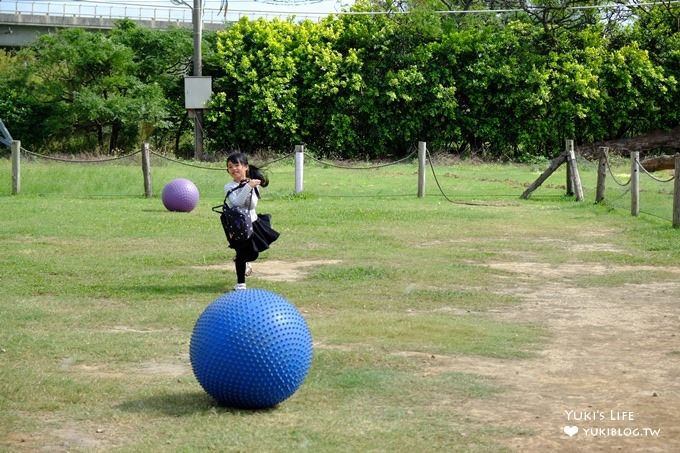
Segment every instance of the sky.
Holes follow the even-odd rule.
[[[176,5],[170,0],[0,0],[0,12],[16,12],[42,14],[73,14],[85,16],[103,16],[115,18],[128,16],[133,19],[137,16],[152,16],[158,19],[185,19],[191,22],[191,8],[185,5]],[[346,10],[353,0],[229,0],[228,7],[227,20],[237,20],[242,16],[247,16],[251,19],[262,17],[270,19],[277,17],[284,18],[293,15],[300,19],[308,18],[315,21],[329,14]],[[203,0],[204,22],[217,22],[224,21],[224,16],[219,11],[221,0]],[[193,6],[194,0],[183,0],[185,4]]]

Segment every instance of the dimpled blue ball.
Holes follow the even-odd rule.
[[[306,322],[295,306],[276,293],[261,289],[248,289],[226,293],[211,303],[200,316],[194,327],[190,343],[190,360],[194,374],[204,390],[221,405],[235,408],[260,409],[272,407],[290,397],[303,382],[311,365],[313,348],[311,334]]]

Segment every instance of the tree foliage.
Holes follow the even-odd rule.
[[[181,70],[170,71],[167,66],[172,65],[171,40],[151,50],[155,37],[172,37],[172,33],[161,35],[138,27],[129,21],[124,21],[110,34],[88,32],[81,29],[64,29],[52,34],[40,36],[37,41],[14,56],[18,64],[7,74],[6,85],[13,87],[15,104],[20,107],[22,113],[13,117],[7,113],[0,112],[8,121],[8,126],[19,133],[25,146],[48,152],[75,152],[82,151],[107,153],[138,148],[140,139],[146,139],[150,131],[166,129],[172,103],[167,94],[175,92],[178,99],[177,87],[181,87]],[[181,59],[186,59],[187,49],[181,50]]]
[[[245,18],[204,39],[205,74],[213,77],[213,96],[203,124],[207,155],[233,150],[287,152],[300,143],[321,155],[343,158],[378,158],[407,155],[421,139],[437,150],[494,159],[521,160],[554,155],[567,137],[583,143],[627,137],[678,125],[680,61],[680,9],[670,1],[653,5],[624,2],[597,8],[578,0],[500,0],[492,2],[475,0],[361,0],[352,8],[365,14],[331,16],[318,23]],[[192,130],[183,105],[183,77],[190,72],[192,45],[188,30],[153,31],[124,20],[109,35],[68,29],[43,38],[17,54],[0,54],[0,116],[23,142],[47,150],[98,149],[105,152],[137,148],[139,140],[151,140],[155,145],[185,156]],[[498,8],[497,14],[480,13]]]

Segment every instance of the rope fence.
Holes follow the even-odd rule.
[[[141,151],[139,151],[125,155],[117,156],[113,156],[104,158],[90,159],[81,159],[65,158],[46,155],[38,154],[21,147],[21,152],[27,155],[42,159],[66,163],[96,164],[124,160],[141,153]]]
[[[417,157],[419,162],[418,177],[418,197],[425,197],[425,171],[428,166],[436,183],[438,191],[445,200],[451,203],[475,206],[491,206],[500,204],[470,202],[452,199],[445,191],[436,173],[434,161],[425,143],[420,141],[417,148],[413,147],[407,156],[393,161],[369,165],[353,165],[343,164],[319,158],[305,149],[304,145],[297,145],[294,152],[288,153],[257,165],[265,169],[287,159],[295,159],[295,193],[302,193],[304,189],[304,176],[305,158],[323,167],[335,168],[345,170],[369,171],[382,169],[403,164],[411,161]],[[144,181],[144,197],[153,197],[152,182],[152,173],[151,156],[161,161],[207,171],[226,171],[224,166],[207,165],[173,158],[155,151],[151,149],[148,143],[143,143],[139,151],[117,156],[98,158],[71,158],[39,154],[22,147],[19,140],[11,142],[13,168],[12,173],[12,194],[18,194],[21,190],[21,160],[28,158],[32,160],[43,159],[49,161],[70,164],[103,164],[119,162],[126,160],[134,160],[133,165],[139,165],[140,159]],[[413,193],[400,195],[413,197]]]
[[[642,213],[666,220],[665,216],[654,213],[651,205],[648,209],[642,210],[641,196],[645,191],[641,188],[640,175],[646,176],[650,181],[660,184],[667,184],[674,182],[672,191],[656,190],[655,194],[668,193],[672,196],[672,222],[673,228],[680,228],[680,154],[676,154],[673,165],[674,175],[667,178],[660,178],[646,168],[646,161],[640,161],[639,151],[630,151],[629,156],[629,177],[625,182],[618,179],[616,175],[612,164],[609,158],[609,148],[602,146],[599,150],[600,167],[598,173],[596,203],[607,202],[608,206],[615,206],[617,201],[622,200],[626,195],[630,194],[630,211],[632,216],[638,216]],[[617,198],[605,199],[605,181],[608,174],[615,185],[625,190]]]
[[[380,169],[405,163],[417,158],[418,166],[417,196],[421,198],[425,196],[426,170],[430,171],[439,194],[449,203],[472,206],[502,206],[508,204],[479,202],[452,198],[445,191],[435,167],[434,160],[425,142],[419,142],[417,148],[411,149],[408,155],[395,161],[363,166],[342,164],[318,158],[312,153],[306,151],[304,145],[297,145],[294,152],[285,154],[260,165],[263,169],[285,160],[293,159],[295,163],[295,194],[304,193],[304,180],[305,158],[324,167],[350,170],[367,171]],[[668,184],[674,181],[672,218],[673,228],[680,228],[680,154],[675,156],[674,175],[667,178],[661,178],[655,175],[645,167],[645,161],[640,161],[639,152],[630,152],[630,170],[628,179],[624,181],[616,174],[615,169],[609,157],[609,148],[601,147],[599,151],[599,159],[597,172],[596,203],[605,202],[605,184],[608,177],[618,187],[624,189],[619,196],[606,199],[607,205],[614,206],[630,193],[630,207],[631,215],[640,216],[640,174],[659,184]],[[21,190],[21,155],[64,163],[92,164],[113,163],[124,160],[134,159],[137,165],[141,155],[142,170],[144,179],[144,196],[153,197],[151,178],[151,156],[170,163],[208,171],[225,171],[224,167],[202,164],[175,159],[152,150],[148,143],[144,143],[139,151],[123,155],[100,158],[77,159],[38,154],[21,147],[20,141],[12,140],[10,144],[12,167],[12,194],[18,194]],[[566,150],[553,161],[548,169],[519,198],[526,198],[551,174],[563,163],[567,163],[567,195],[576,195],[578,201],[583,201],[583,192],[573,147],[573,141],[566,141]],[[650,211],[641,211],[646,214],[666,218]],[[656,190],[665,193],[669,191]]]

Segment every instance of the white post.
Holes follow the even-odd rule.
[[[425,180],[426,158],[426,153],[427,148],[426,146],[426,142],[419,141],[418,144],[418,164],[419,162],[418,171],[418,197],[422,199],[425,195]]]
[[[639,158],[639,152],[635,151],[630,153],[631,164],[631,179],[630,183],[631,187],[631,216],[639,216],[639,168],[638,164]]]
[[[19,193],[21,184],[20,183],[21,177],[20,173],[21,147],[21,142],[17,140],[11,141],[11,151],[12,173],[12,194],[14,195]]]
[[[304,156],[304,145],[295,145],[295,193],[303,193],[303,178]]]

